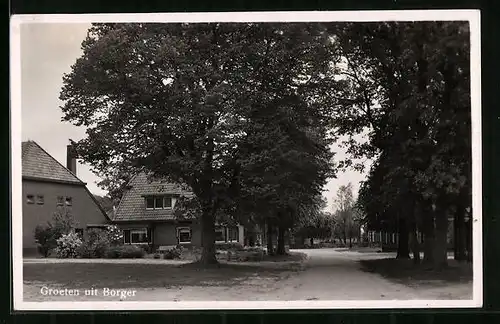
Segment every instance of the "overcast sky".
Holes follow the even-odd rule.
[[[85,128],[77,127],[65,122],[61,122],[62,113],[60,107],[59,93],[62,86],[62,74],[69,72],[71,67],[82,53],[80,46],[85,37],[90,24],[44,23],[32,23],[21,25],[21,57],[22,73],[21,77],[22,87],[22,140],[34,140],[56,159],[65,166],[66,160],[66,146],[70,139],[77,140],[85,136]],[[332,210],[334,197],[338,187],[352,182],[355,195],[359,187],[359,182],[364,180],[364,175],[353,171],[337,174],[337,179],[331,179],[325,188],[325,196],[328,200],[330,212]],[[102,195],[107,193],[97,186],[98,178],[87,165],[77,164],[77,175],[82,181],[86,182],[91,192]],[[337,147],[332,147],[339,158],[344,156],[342,150]]]

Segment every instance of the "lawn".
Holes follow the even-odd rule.
[[[360,260],[363,271],[380,274],[382,276],[393,281],[404,284],[411,287],[419,287],[430,286],[434,287],[441,286],[447,286],[451,284],[468,283],[472,282],[472,264],[466,263],[459,263],[454,260],[449,260],[449,266],[441,271],[432,270],[424,265],[414,265],[412,260],[405,259],[385,258],[384,259]]]
[[[230,286],[238,284],[256,276],[273,280],[279,280],[300,269],[299,262],[288,262],[278,266],[270,266],[265,262],[261,265],[255,263],[249,264],[234,264],[222,263],[218,266],[207,269],[202,268],[194,264],[130,264],[90,263],[54,263],[50,264],[38,263],[24,263],[24,284],[50,284],[77,289],[99,286],[114,288],[146,288],[182,286]]]

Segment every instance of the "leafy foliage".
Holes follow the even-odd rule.
[[[54,249],[57,245],[57,240],[55,237],[53,228],[51,224],[47,223],[46,225],[37,225],[34,231],[34,235],[37,246],[38,252],[45,257],[49,256],[52,249]]]
[[[334,27],[338,50],[344,58],[343,73],[346,87],[335,94],[339,109],[335,109],[334,126],[340,135],[347,136],[346,146],[352,158],[366,157],[375,159],[368,178],[360,189],[360,203],[371,227],[376,228],[387,227],[395,229],[396,224],[409,224],[410,228],[399,228],[400,232],[413,231],[414,227],[429,228],[426,224],[431,224],[431,231],[427,233],[430,242],[433,237],[433,224],[435,219],[437,240],[434,249],[442,249],[446,239],[446,221],[453,206],[466,196],[470,202],[471,178],[471,162],[469,28],[466,22],[430,22],[408,23],[386,22],[382,23],[345,24]],[[365,133],[365,142],[356,141],[353,136]],[[446,253],[441,253],[438,262],[446,263]],[[437,206],[434,214],[431,206]]]
[[[118,246],[113,246],[106,250],[104,257],[113,259],[120,258],[125,258],[129,259],[136,258],[140,258],[144,257],[145,254],[144,249],[135,245],[122,245]]]
[[[92,165],[96,172],[106,180],[100,184],[109,188],[116,196],[123,189],[129,175],[141,170],[176,183],[185,184],[191,188],[201,212],[200,220],[203,230],[203,263],[215,263],[214,223],[219,211],[223,210],[235,218],[236,187],[251,188],[242,183],[244,171],[262,179],[259,162],[248,161],[257,157],[242,151],[246,143],[258,142],[260,120],[280,115],[280,129],[268,143],[275,143],[276,136],[286,135],[282,154],[265,147],[266,161],[273,167],[276,154],[298,161],[307,155],[310,161],[315,153],[311,150],[288,152],[290,148],[302,141],[311,142],[308,127],[321,138],[327,123],[321,94],[328,88],[328,81],[331,43],[321,24],[212,24],[94,24],[82,46],[83,54],[63,80],[64,84],[60,97],[64,104],[62,108],[65,120],[87,128],[87,137],[77,143],[77,150],[81,158]],[[325,166],[312,164],[308,171],[316,188],[324,176],[315,174]],[[297,166],[291,165],[267,186],[272,187],[280,177],[289,177]],[[273,189],[265,187],[268,194]]]
[[[58,237],[57,242],[56,253],[58,258],[75,258],[78,254],[78,250],[82,243],[81,239],[79,238],[78,234],[74,233],[69,233],[67,234],[63,234],[59,239]]]

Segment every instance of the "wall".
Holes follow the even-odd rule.
[[[41,224],[45,224],[52,219],[53,215],[57,210],[57,196],[68,196],[72,197],[72,206],[69,207],[78,227],[84,228],[89,224],[104,224],[108,222],[106,218],[93,200],[83,186],[45,182],[22,180],[23,234],[23,249],[28,255],[36,251],[36,244],[34,236],[34,230],[37,225]],[[36,195],[44,195],[44,204],[39,206],[36,202]],[[35,204],[28,204],[26,196],[30,194],[35,196]]]
[[[153,233],[153,243],[156,249],[159,246],[169,246],[178,244],[177,233],[177,227],[190,227],[192,232],[192,237],[191,244],[187,245],[201,246],[201,233],[199,225],[197,224],[166,222],[157,222],[153,223],[149,222],[130,222],[126,223],[122,223],[117,225],[122,229],[147,228],[145,227],[154,228]]]

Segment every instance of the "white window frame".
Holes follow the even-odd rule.
[[[217,240],[214,242],[219,243],[226,243],[227,235],[227,228],[224,226],[222,226],[219,228],[216,227],[215,232],[218,232],[220,230],[222,231],[224,239],[222,240]]]
[[[173,198],[170,196],[164,196],[163,199],[163,209],[172,209],[173,207]],[[170,206],[168,207],[165,206],[165,202],[168,198],[170,201]]]
[[[179,244],[191,244],[192,242],[192,231],[190,227],[177,227],[176,231],[177,235],[177,240]],[[180,233],[184,231],[189,231],[189,238],[190,238],[189,242],[181,242],[180,239]]]
[[[145,202],[146,210],[162,210],[166,209],[168,210],[173,208],[173,199],[171,196],[155,195],[157,196],[154,195],[150,196],[145,197]],[[154,201],[153,208],[149,207],[148,208],[147,201],[149,199],[153,199]],[[157,207],[156,204],[156,200],[159,198],[163,198],[162,201],[162,205],[161,207]],[[170,199],[170,207],[165,207],[165,203],[166,199]]]
[[[240,230],[238,226],[234,226],[236,227],[227,227],[226,230],[227,236],[226,238],[228,243],[235,243],[239,242],[239,232]],[[232,230],[236,230],[237,235],[235,239],[231,239],[230,235],[230,231]]]
[[[150,237],[149,239],[148,234],[148,229],[146,228],[139,228],[137,229],[131,229],[129,230],[130,240],[130,244],[138,245],[145,244],[149,244]],[[133,238],[132,234],[145,234],[148,241],[149,242],[133,242],[132,238]]]

